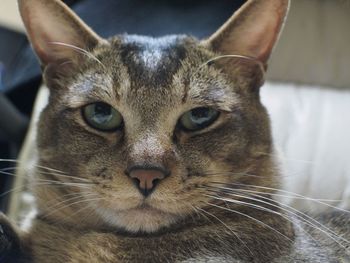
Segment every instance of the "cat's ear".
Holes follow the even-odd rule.
[[[215,51],[224,55],[241,55],[255,58],[266,64],[268,60],[282,28],[289,8],[289,0],[248,0],[222,27],[207,40],[206,39],[205,44],[210,46]]]
[[[84,52],[83,50],[89,51],[95,47],[102,39],[95,33],[76,15],[60,0],[18,0],[19,9],[31,43],[43,66],[60,61],[71,61],[75,59]]]

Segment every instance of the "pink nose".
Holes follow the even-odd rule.
[[[158,182],[166,177],[166,175],[163,171],[156,169],[133,169],[128,173],[129,177],[133,178],[135,181],[139,189],[144,196],[148,196],[154,189],[156,185]]]

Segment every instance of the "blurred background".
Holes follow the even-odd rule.
[[[267,77],[268,81],[262,90],[262,98],[271,115],[274,136],[284,174],[283,179],[284,190],[289,192],[288,196],[284,196],[284,201],[302,210],[322,211],[328,207],[309,199],[297,198],[296,194],[318,199],[332,199],[335,206],[349,208],[350,200],[350,50],[348,46],[350,42],[350,1],[338,0],[292,0],[291,11],[283,34],[271,60]],[[166,34],[187,33],[202,39],[211,34],[246,1],[242,0],[223,0],[219,1],[205,0],[186,1],[182,0],[104,0],[98,1],[88,0],[66,1],[94,30],[105,37],[120,33],[128,33],[158,36]],[[40,69],[24,35],[24,30],[17,11],[17,4],[15,0],[1,0],[0,9],[0,159],[13,159],[17,158],[26,134],[35,99],[41,82]],[[21,196],[25,183],[25,179],[11,176],[13,163],[0,160],[0,208],[16,220],[21,208]],[[16,189],[12,195],[6,193],[11,189]],[[40,106],[35,111],[40,112]]]

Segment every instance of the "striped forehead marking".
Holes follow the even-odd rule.
[[[160,65],[166,54],[167,49],[176,44],[177,39],[178,40],[179,36],[173,35],[156,38],[144,36],[128,35],[123,38],[125,44],[130,44],[135,46],[139,49],[139,53],[135,53],[136,59],[142,63],[144,67],[153,70],[157,69],[159,65]]]
[[[160,50],[145,50],[140,54],[140,58],[143,63],[145,67],[153,70],[157,68],[160,63],[161,59],[162,61],[163,54],[164,52]]]

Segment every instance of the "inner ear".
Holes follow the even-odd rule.
[[[289,0],[248,0],[221,28],[208,39],[202,42],[216,52],[225,55],[242,55],[255,58],[266,64],[270,56],[274,46],[277,41],[284,23],[289,7]]]
[[[95,33],[76,15],[60,0],[18,0],[20,12],[28,34],[29,40],[44,67],[48,64],[71,60],[76,60],[79,56],[84,55],[90,51],[99,43],[104,41]]]

